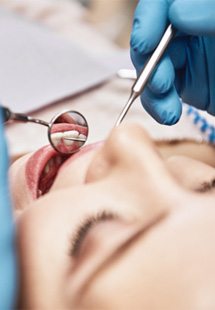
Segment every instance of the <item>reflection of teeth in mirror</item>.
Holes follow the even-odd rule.
[[[70,146],[74,144],[75,141],[71,140],[63,140],[63,142],[66,146]]]
[[[82,134],[81,134],[77,137],[84,140],[86,140],[86,136]]]
[[[73,140],[68,140],[71,138],[78,138],[79,134],[79,132],[75,130],[71,130],[73,131],[67,131],[63,133],[63,137],[64,139],[63,141],[66,146],[71,146],[73,145],[75,141]]]
[[[77,137],[84,140],[84,143],[83,141],[79,141],[78,144],[80,148],[85,142],[87,137],[85,135],[81,134]]]
[[[51,134],[51,139],[55,147],[57,147],[57,146],[60,142],[61,139],[63,135],[61,132],[59,132]]]
[[[62,136],[63,134],[63,138],[77,138],[79,136],[79,132],[75,130],[71,130],[73,131],[69,131],[63,132]]]
[[[71,130],[73,131],[58,132],[51,135],[51,139],[54,146],[58,149],[59,149],[60,145],[63,145],[71,150],[73,147],[74,149],[74,150],[82,146],[85,142],[87,138],[85,135],[81,134],[79,134],[79,132],[75,130]],[[76,141],[72,139],[77,139],[82,139],[85,141]],[[50,170],[47,170],[47,174],[48,172]],[[48,169],[48,168],[49,167],[45,168]]]

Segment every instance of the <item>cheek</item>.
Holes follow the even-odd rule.
[[[83,297],[81,305],[83,309],[89,305],[89,309],[174,309],[178,306],[178,309],[207,309],[214,308],[206,306],[201,307],[201,300],[205,301],[205,306],[210,298],[214,301],[214,274],[213,263],[215,255],[215,247],[210,245],[213,238],[210,234],[214,226],[214,212],[208,216],[204,209],[200,210],[198,216],[195,215],[196,208],[192,208],[192,212],[177,214],[156,228],[143,235],[127,250],[113,262],[108,264],[105,269],[96,276]]]
[[[53,203],[51,200],[49,204],[37,205],[21,215],[17,223],[17,246],[19,261],[20,283],[20,302],[19,309],[58,309],[71,308],[66,304],[65,291],[66,284],[65,275],[70,262],[68,254],[68,217],[64,216],[53,207]],[[45,227],[47,229],[40,229]]]
[[[98,155],[97,155],[96,159],[93,160],[89,166],[89,167],[86,174],[86,183],[88,183],[95,182],[104,178],[109,174],[111,170],[111,166],[107,160],[106,161],[105,157],[100,154]]]

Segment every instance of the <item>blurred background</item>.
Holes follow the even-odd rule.
[[[90,21],[98,30],[120,47],[125,48],[129,48],[130,33],[131,29],[134,10],[138,1],[139,0],[51,0],[60,2],[65,1],[77,2],[82,4],[87,10],[87,14],[86,19]]]
[[[109,133],[129,96],[133,81],[126,79],[120,79],[117,74],[118,70],[133,68],[130,60],[129,43],[134,10],[139,0],[0,0],[0,7],[15,13],[16,17],[13,24],[16,29],[5,36],[6,27],[1,26],[2,38],[10,39],[11,46],[17,43],[18,47],[10,48],[10,52],[3,55],[12,55],[8,66],[5,60],[5,70],[11,69],[7,77],[1,65],[2,78],[0,85],[1,99],[5,91],[4,82],[8,86],[6,95],[14,97],[3,101],[11,108],[13,98],[14,109],[19,110],[15,90],[25,98],[19,101],[22,106],[22,111],[31,111],[35,117],[49,121],[56,114],[66,109],[79,110],[88,120],[90,131],[89,142],[103,140]],[[188,120],[185,112],[178,124],[171,127],[159,125],[146,113],[138,99],[126,117],[127,121],[134,121],[143,125],[154,139],[181,139],[185,137],[201,141],[202,137],[197,127],[193,125],[193,121]],[[25,124],[15,124],[7,127],[7,134],[10,147],[10,154],[14,157],[36,149],[47,143],[47,137],[43,129],[38,126],[28,126],[28,131]],[[14,61],[20,63],[20,71],[12,69]],[[1,40],[1,53],[8,45]],[[43,50],[39,53],[37,41],[44,43],[39,47]],[[25,34],[18,33],[14,38],[14,33],[21,29]],[[11,92],[11,81],[12,77],[14,81],[13,92]],[[17,23],[24,23],[25,27],[16,27]],[[74,90],[73,85],[80,88]],[[24,66],[27,73],[23,74]],[[33,33],[28,32],[33,27]],[[92,86],[93,79],[97,79]],[[29,59],[28,68],[26,59]],[[47,39],[41,40],[45,35]],[[32,109],[33,102],[36,106]],[[7,20],[2,18],[0,22]],[[64,43],[57,41],[62,39]]]

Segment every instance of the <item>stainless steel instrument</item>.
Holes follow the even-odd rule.
[[[141,73],[137,79],[132,87],[130,96],[128,101],[124,107],[117,120],[115,126],[118,126],[122,122],[131,106],[136,99],[143,91],[155,67],[158,63],[166,50],[170,42],[174,36],[175,35],[175,31],[172,25],[170,24],[166,30],[162,38],[157,47],[145,65]]]

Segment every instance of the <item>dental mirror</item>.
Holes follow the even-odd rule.
[[[76,152],[86,143],[88,135],[89,130],[87,122],[83,115],[78,112],[74,111],[68,111],[59,114],[52,119],[48,131],[48,135],[49,141],[53,148],[57,151],[64,154],[70,154]]]
[[[58,114],[49,122],[34,118],[25,114],[12,112],[9,108],[0,105],[1,110],[2,108],[4,122],[13,121],[26,122],[30,122],[34,123],[48,127],[48,138],[51,145],[56,151],[65,154],[71,154],[78,151],[86,142],[88,137],[89,129],[88,124],[84,116],[80,113],[76,111],[71,110],[62,112]]]

